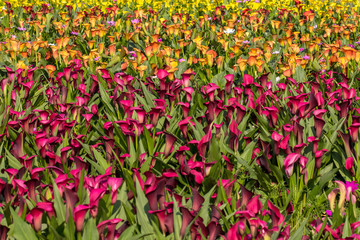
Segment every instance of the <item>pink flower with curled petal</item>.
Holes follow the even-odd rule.
[[[354,165],[354,159],[351,157],[350,157],[346,159],[345,162],[345,168],[351,172],[353,175],[353,169],[352,169]]]
[[[87,205],[79,205],[75,207],[74,212],[74,220],[76,228],[76,231],[81,232],[83,228],[85,217],[86,214],[91,207]]]
[[[40,231],[41,230],[42,216],[44,211],[41,209],[37,207],[34,207],[26,217],[25,219],[30,223],[36,232]]]
[[[292,153],[288,155],[287,156],[284,161],[284,165],[285,171],[288,177],[292,176],[294,164],[300,159],[301,155],[296,153]]]
[[[115,203],[117,199],[117,191],[120,187],[124,179],[120,178],[109,177],[107,180],[107,185],[111,187],[111,194],[112,204],[116,204]]]

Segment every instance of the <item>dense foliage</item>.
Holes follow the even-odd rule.
[[[290,239],[360,239],[359,221],[360,207],[357,181],[360,177],[360,141],[358,137],[360,125],[359,87],[360,39],[359,29],[360,11],[351,1],[333,3],[295,0],[281,9],[259,1],[215,2],[195,2],[187,6],[178,1],[170,8],[168,2],[159,8],[159,1],[135,3],[117,2],[104,6],[45,4],[22,5],[18,2],[7,2],[0,14],[0,170],[0,239]]]

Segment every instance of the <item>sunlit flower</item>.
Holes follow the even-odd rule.
[[[244,44],[248,44],[251,43],[247,40],[241,42]]]
[[[279,82],[281,80],[279,76],[276,77],[276,82]]]
[[[274,51],[271,53],[276,55],[280,53],[280,51]]]
[[[184,62],[187,61],[183,58],[180,58],[179,61],[180,62]]]
[[[224,33],[227,34],[231,34],[235,33],[235,29],[227,28],[228,29],[224,30]]]

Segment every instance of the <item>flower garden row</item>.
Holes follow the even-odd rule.
[[[359,11],[350,5],[333,7],[324,5],[331,18],[327,18],[307,8],[305,3],[296,0],[292,6],[296,11],[246,7],[248,3],[239,2],[231,8],[220,5],[205,14],[200,10],[192,14],[155,10],[146,4],[140,9],[121,8],[115,4],[103,11],[98,7],[79,10],[72,6],[54,7],[49,4],[15,7],[8,2],[0,14],[0,170],[0,239],[252,239],[360,239],[360,201],[357,181],[360,177],[360,117],[359,70],[360,56]]]

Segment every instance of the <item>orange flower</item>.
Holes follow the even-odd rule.
[[[10,49],[15,52],[18,52],[20,47],[20,42],[18,40],[10,39],[9,41],[10,45]]]
[[[213,50],[210,50],[206,52],[207,65],[208,64],[210,66],[212,66],[215,58],[217,57],[217,53]]]
[[[158,42],[154,42],[149,45],[153,48],[152,49],[153,54],[157,54],[160,48],[161,44]]]
[[[262,73],[263,71],[263,67],[264,61],[258,58],[255,64],[258,72]]]
[[[216,60],[216,64],[218,69],[223,69],[224,60],[224,56],[219,56]]]
[[[68,64],[69,58],[69,53],[66,51],[60,51],[60,55],[62,58],[66,66]]]
[[[239,67],[241,72],[244,72],[246,68],[247,62],[249,60],[240,58],[237,60],[237,64]]]
[[[338,58],[338,61],[342,68],[345,69],[347,65],[349,60],[345,57],[342,57]]]
[[[289,69],[285,69],[287,70],[283,71],[283,75],[286,77],[291,77],[292,75],[292,71],[289,67]]]
[[[147,68],[147,66],[145,65],[141,65],[136,68],[139,72],[141,78],[142,76],[143,78],[144,72]]]
[[[109,47],[108,47],[110,55],[111,56],[115,55],[116,51],[116,43],[111,44]]]
[[[101,55],[104,51],[104,46],[105,48],[104,43],[98,43],[98,51]]]
[[[52,54],[54,58],[54,59],[58,59],[59,57],[58,51],[58,47],[56,46],[51,46]]]
[[[342,48],[343,53],[344,51],[345,57],[346,57],[348,61],[355,59],[356,54],[356,50],[350,47],[345,46],[345,47]]]
[[[88,45],[91,51],[92,48],[93,50],[94,45],[96,41],[94,40],[90,40],[88,41]]]
[[[96,24],[96,18],[94,17],[89,17],[90,25],[91,23],[92,28],[94,28]]]
[[[48,72],[50,77],[50,78],[54,77],[54,73],[56,69],[56,67],[52,65],[46,65],[45,68]]]
[[[278,29],[281,23],[280,21],[271,20],[271,24],[273,28]]]
[[[268,63],[270,60],[272,56],[272,53],[268,52],[264,54],[266,62]]]
[[[64,37],[62,43],[62,47],[66,47],[68,45],[70,38],[68,37]]]
[[[250,65],[248,66],[254,66],[256,64],[256,60],[257,61],[255,56],[249,56],[247,63]]]

